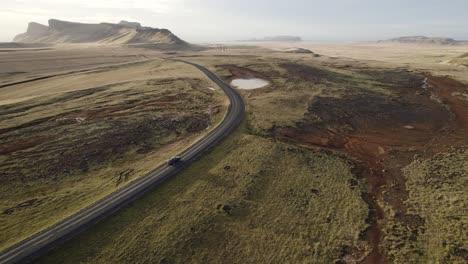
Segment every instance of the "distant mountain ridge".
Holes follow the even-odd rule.
[[[387,40],[377,41],[380,43],[391,43],[412,44],[424,44],[443,45],[453,45],[462,44],[463,42],[450,38],[433,37],[419,36],[404,36],[406,37],[401,37]]]
[[[49,19],[48,26],[33,22],[29,23],[27,32],[18,35],[14,38],[13,42],[34,43],[50,43],[54,44],[61,43],[91,43],[114,44],[152,44],[183,47],[190,45],[182,40],[168,30],[148,27],[142,27],[140,23],[134,22],[122,21],[117,24],[109,23],[89,24],[74,22],[63,21],[55,19]]]

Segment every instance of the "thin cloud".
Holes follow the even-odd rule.
[[[238,0],[234,1],[212,0],[43,0],[12,0],[3,2],[0,12],[0,23],[10,26],[0,32],[0,41],[9,41],[15,35],[24,31],[28,22],[33,21],[46,24],[49,18],[91,23],[100,22],[117,22],[123,19],[137,21],[147,26],[167,28],[188,41],[224,40],[234,40],[271,35],[298,35],[306,39],[360,40],[367,39],[372,40],[411,34],[460,38],[468,39],[468,16],[466,16],[466,0],[427,0],[423,1],[391,0],[386,1],[364,0],[330,0],[326,1],[312,0]]]

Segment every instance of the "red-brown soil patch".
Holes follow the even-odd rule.
[[[311,101],[303,122],[298,122],[296,126],[275,128],[274,133],[278,137],[315,149],[324,149],[343,153],[355,161],[357,174],[366,180],[368,190],[362,197],[370,205],[369,228],[364,235],[373,247],[372,252],[364,259],[363,263],[384,263],[388,261],[379,246],[382,239],[382,232],[378,222],[386,217],[376,201],[382,201],[392,207],[396,214],[396,220],[410,228],[423,224],[422,218],[406,214],[406,208],[404,202],[407,198],[404,178],[401,169],[412,161],[414,155],[427,156],[442,151],[454,145],[467,143],[468,127],[468,103],[453,95],[454,92],[466,93],[466,88],[463,84],[444,77],[429,77],[429,86],[423,89],[423,78],[410,78],[410,87],[397,86],[393,88],[396,95],[392,97],[369,93],[347,95],[342,98],[318,97]],[[311,120],[308,116],[315,116]]]
[[[25,139],[9,143],[5,143],[0,145],[0,155],[4,155],[9,154],[14,152],[31,148],[50,140],[50,137],[46,136],[34,136],[36,137],[32,137]]]
[[[432,91],[436,96],[440,98],[442,102],[450,107],[450,109],[456,117],[456,121],[459,128],[464,130],[464,134],[468,133],[468,100],[464,100],[457,97],[456,93],[464,94],[468,94],[468,88],[462,83],[452,79],[444,77],[436,77],[432,76],[428,78],[429,80],[429,85],[428,89]]]
[[[216,66],[227,70],[232,74],[228,77],[230,81],[231,80],[237,78],[245,78],[243,79],[256,78],[269,79],[267,76],[261,73],[244,67],[240,67],[235,65],[227,64],[229,65],[220,65]]]

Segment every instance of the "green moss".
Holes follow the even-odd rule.
[[[407,188],[409,192],[409,197],[406,203],[412,215],[422,218],[422,223],[416,230],[410,230],[392,222],[395,225],[386,227],[388,235],[386,239],[390,241],[390,253],[396,263],[406,263],[405,260],[410,259],[418,260],[418,263],[466,263],[466,254],[468,249],[467,232],[468,216],[466,215],[468,195],[466,191],[468,184],[468,149],[463,146],[448,152],[438,154],[429,159],[417,159],[403,170],[407,179]]]

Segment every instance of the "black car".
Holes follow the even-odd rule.
[[[173,157],[168,160],[167,159],[167,164],[171,166],[175,165],[175,164],[181,160],[181,157],[179,156],[175,156]]]

